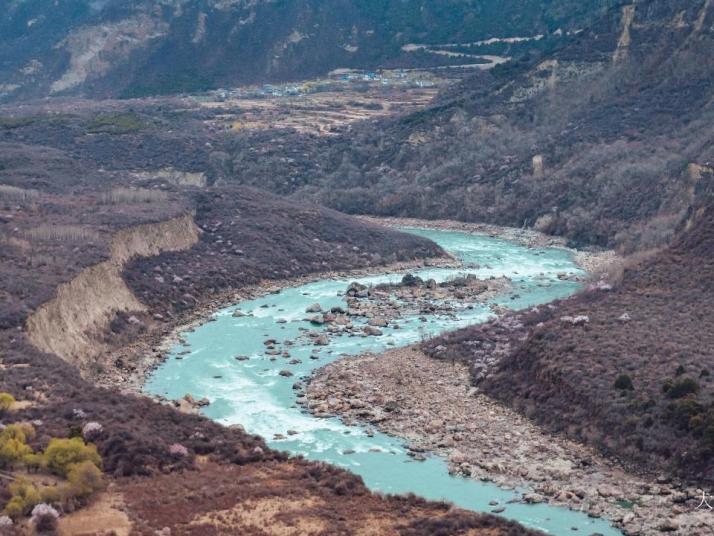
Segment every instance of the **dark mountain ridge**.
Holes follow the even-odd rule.
[[[337,68],[376,68],[384,66],[414,66],[435,61],[425,53],[406,53],[401,47],[411,43],[433,44],[471,42],[496,37],[533,36],[540,33],[557,41],[562,33],[576,28],[616,0],[600,0],[586,4],[572,0],[540,1],[449,0],[445,2],[370,0],[366,1],[340,0],[325,2],[318,0],[93,0],[12,0],[0,16],[0,99],[66,94],[80,94],[90,96],[131,96],[198,91],[217,87],[312,78]]]

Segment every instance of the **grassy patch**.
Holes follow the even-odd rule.
[[[37,117],[16,117],[2,116],[0,119],[0,128],[4,129],[9,130],[31,125],[33,123],[37,121]]]
[[[126,134],[139,131],[149,126],[138,114],[130,112],[118,112],[116,113],[105,113],[99,114],[92,119],[87,128],[88,132],[93,133]]]
[[[67,114],[49,114],[47,115],[34,115],[17,117],[11,116],[0,116],[0,129],[11,130],[29,126],[38,123],[50,125],[63,125],[67,123],[69,119],[74,116]]]
[[[102,202],[106,204],[133,203],[142,203],[163,202],[168,201],[169,197],[168,193],[160,190],[152,190],[141,188],[115,188],[110,191],[102,194]]]

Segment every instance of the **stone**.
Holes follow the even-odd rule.
[[[454,450],[449,457],[449,461],[454,464],[459,464],[468,462],[467,461],[467,459],[466,455],[461,452],[457,450]]]
[[[536,504],[544,502],[545,498],[541,495],[536,493],[528,493],[523,495],[523,499],[525,503],[532,504]]]
[[[662,532],[676,532],[679,528],[679,524],[675,520],[670,518],[661,523],[658,528]]]
[[[364,285],[357,282],[353,282],[348,285],[346,292],[346,296],[357,297],[367,297],[368,293],[367,292],[367,287]]]
[[[378,328],[370,325],[368,325],[363,328],[363,332],[367,335],[372,336],[380,336],[384,333]]]
[[[305,312],[308,313],[318,313],[322,311],[322,306],[318,303],[314,303],[306,308]]]
[[[291,371],[287,370],[281,370],[279,373],[279,375],[285,377],[289,377],[293,376],[293,373]]]

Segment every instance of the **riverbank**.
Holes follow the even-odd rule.
[[[318,370],[311,379],[299,400],[306,409],[319,417],[338,416],[348,424],[362,424],[405,440],[414,459],[421,459],[430,452],[448,460],[451,472],[469,477],[493,482],[507,489],[524,489],[523,501],[533,503],[544,502],[586,512],[590,515],[611,520],[628,535],[646,535],[664,532],[683,535],[702,534],[714,528],[712,516],[708,511],[696,510],[702,491],[685,487],[664,477],[657,479],[637,476],[626,472],[615,462],[607,459],[588,447],[548,433],[524,417],[481,394],[472,386],[467,365],[431,359],[415,346],[393,349],[380,355],[367,354],[357,357],[341,359]],[[509,506],[498,505],[493,511],[498,514]]]
[[[452,220],[425,220],[410,218],[387,218],[367,216],[358,216],[358,218],[371,223],[397,228],[410,227],[414,228],[447,231],[455,231],[472,234],[478,234],[509,241],[531,248],[554,248],[566,250],[572,253],[574,261],[579,268],[588,273],[590,279],[599,279],[601,275],[606,273],[613,265],[621,262],[622,258],[615,251],[598,249],[586,250],[579,250],[567,246],[567,240],[562,237],[550,235],[531,229],[505,227],[481,223],[471,223]]]

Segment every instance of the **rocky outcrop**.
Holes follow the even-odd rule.
[[[92,357],[105,349],[105,344],[101,342],[101,335],[106,331],[110,321],[119,312],[138,312],[146,309],[129,288],[122,277],[122,269],[131,258],[157,255],[163,252],[187,250],[199,241],[199,230],[190,214],[160,223],[141,225],[117,232],[112,239],[109,259],[84,270],[75,278],[57,288],[56,297],[43,305],[27,320],[26,328],[31,342],[39,349],[56,354],[83,369]]]

